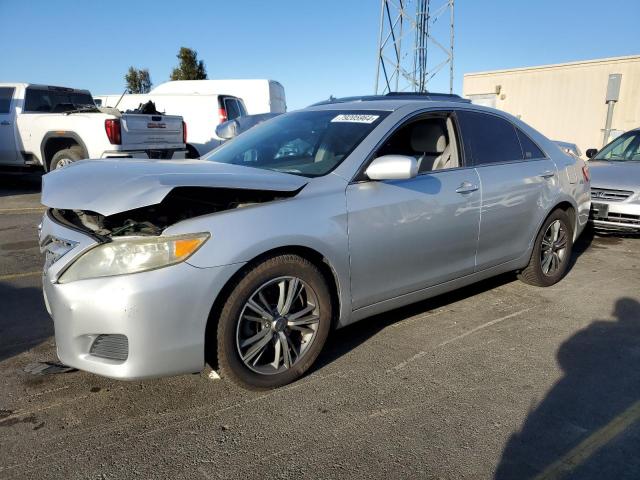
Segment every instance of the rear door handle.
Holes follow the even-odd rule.
[[[543,178],[549,178],[554,176],[555,174],[555,172],[550,170],[547,170],[540,174],[539,176]]]
[[[8,121],[5,120],[0,122],[0,125],[7,126],[11,125],[12,124]]]
[[[472,182],[465,181],[456,189],[456,193],[464,194],[465,193],[470,193],[478,190],[479,188],[478,186],[471,183]]]

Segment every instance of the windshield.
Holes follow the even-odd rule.
[[[623,161],[640,161],[640,131],[630,131],[620,136],[600,151],[593,159],[596,160]]]
[[[305,111],[286,114],[254,127],[206,155],[203,159],[221,163],[234,164],[289,173],[311,177],[325,175],[339,165],[382,120],[389,113],[380,111],[349,111],[332,110],[328,111]]]

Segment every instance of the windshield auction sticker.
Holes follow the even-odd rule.
[[[378,115],[358,114],[340,114],[333,118],[330,122],[338,122],[361,123],[370,124],[377,120],[379,117]]]

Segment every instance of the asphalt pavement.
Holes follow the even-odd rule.
[[[125,383],[82,372],[33,374],[34,366],[56,361],[53,327],[44,307],[40,289],[41,258],[37,246],[37,226],[43,211],[39,203],[39,175],[0,174],[0,479],[99,478],[245,479],[262,478],[356,478],[521,479],[525,478],[640,479],[640,238],[585,234],[575,248],[572,268],[564,280],[552,288],[534,288],[505,275],[459,291],[371,318],[334,333],[313,372],[291,386],[268,392],[247,392],[223,380],[209,379],[209,368],[200,374]]]

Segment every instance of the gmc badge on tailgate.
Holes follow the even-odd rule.
[[[154,128],[158,128],[162,129],[166,128],[166,124],[165,123],[157,122],[150,122],[147,124],[147,128],[153,129]]]

